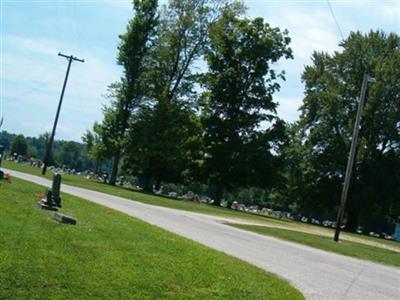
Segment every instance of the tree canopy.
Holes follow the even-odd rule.
[[[299,205],[305,209],[320,213],[323,212],[332,214],[339,201],[357,108],[362,79],[365,72],[375,78],[376,83],[370,83],[362,121],[356,163],[351,184],[348,205],[348,225],[353,228],[359,224],[381,226],[400,215],[400,192],[398,182],[400,182],[400,87],[398,79],[400,74],[400,38],[395,34],[386,34],[380,31],[372,31],[366,35],[356,31],[341,43],[342,51],[338,51],[331,55],[321,52],[315,52],[312,57],[312,65],[306,67],[302,77],[305,84],[305,96],[301,110],[300,121],[295,125],[291,147],[287,152],[291,167],[291,181],[298,181],[293,192],[302,195],[296,197]],[[301,180],[292,177],[301,174]]]
[[[18,135],[14,137],[11,144],[11,151],[13,155],[14,153],[18,155],[25,156],[27,155],[28,145],[24,136],[22,135]]]
[[[206,52],[206,57],[209,69],[204,78],[205,92],[202,100],[205,156],[204,167],[205,174],[216,187],[216,198],[220,199],[224,188],[256,186],[270,187],[272,182],[277,179],[278,159],[274,154],[273,150],[277,151],[284,135],[284,126],[276,114],[277,103],[273,101],[272,95],[280,88],[277,78],[284,79],[283,73],[278,73],[272,68],[272,64],[283,58],[291,58],[291,50],[288,46],[290,40],[286,32],[282,32],[277,28],[270,27],[261,17],[251,20],[244,18],[238,18],[235,13],[227,9],[219,20],[213,24],[210,30],[210,44]]]

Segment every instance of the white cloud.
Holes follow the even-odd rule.
[[[378,8],[377,11],[378,15],[383,18],[388,19],[394,19],[399,25],[400,19],[400,3],[398,0],[397,2],[387,3],[381,3]],[[400,30],[400,28],[397,29]]]
[[[279,103],[278,109],[277,107],[278,116],[285,120],[289,122],[293,122],[297,120],[299,116],[299,114],[298,110],[302,102],[303,97],[286,97],[278,96],[273,99]]]
[[[289,30],[289,35],[292,40],[290,46],[292,48],[294,56],[294,60],[282,63],[284,67],[288,72],[301,73],[304,68],[304,65],[310,63],[310,58],[313,51],[325,51],[331,53],[339,48],[338,45],[340,39],[337,32],[330,15],[326,12],[315,10],[312,14],[303,12],[289,11],[282,15],[283,16],[267,18],[273,27],[274,26]]]
[[[19,124],[33,132],[43,132],[48,126],[44,128],[35,126],[35,124],[51,124],[53,120],[64,78],[67,66],[67,62],[64,58],[57,56],[57,50],[56,42],[48,39],[35,39],[22,36],[6,36],[3,51],[3,70],[2,74],[3,88],[2,96],[4,104],[5,113],[15,114],[15,111],[7,113],[7,108],[15,107],[18,102],[22,110],[39,110],[46,112],[44,121],[43,116],[30,115],[30,125],[25,121]],[[96,120],[101,119],[101,108],[104,101],[102,97],[110,83],[119,79],[120,75],[120,70],[115,64],[114,54],[108,55],[93,49],[80,52],[85,59],[85,63],[73,62],[63,104],[63,109],[59,132],[62,138],[80,139],[81,134]]]
[[[3,35],[3,42],[7,48],[20,49],[32,52],[33,53],[45,55],[52,55],[58,51],[58,50],[54,43],[46,39],[41,38],[39,39],[35,39],[13,35]]]
[[[312,6],[292,7],[287,5],[268,7],[274,9],[268,10],[266,5],[260,5],[259,9],[253,9],[251,17],[262,16],[272,27],[279,27],[281,30],[288,29],[291,40],[290,46],[293,50],[294,60],[281,60],[275,66],[276,69],[285,70],[287,74],[287,80],[281,83],[281,91],[275,95],[274,99],[280,103],[277,110],[280,117],[287,121],[292,122],[298,119],[299,115],[298,111],[303,99],[303,88],[301,82],[301,75],[305,66],[311,63],[311,56],[314,51],[323,51],[331,53],[339,49],[340,35],[329,11],[316,8]],[[312,7],[314,9],[304,9]]]
[[[3,35],[3,60],[2,65],[3,97],[5,109],[12,107],[7,120],[20,130],[27,127],[30,132],[42,132],[52,124],[67,65],[65,60],[56,55],[61,48],[66,54],[75,53],[85,59],[85,63],[73,63],[65,97],[59,132],[61,137],[79,139],[82,132],[101,116],[102,97],[109,83],[119,79],[120,69],[115,66],[115,47],[117,43],[117,34],[123,31],[127,19],[131,17],[132,7],[131,1],[110,0],[97,3],[97,8],[86,2],[91,8],[84,17],[73,12],[79,8],[56,2],[54,15],[40,16],[26,12],[18,14],[18,21],[25,25],[31,24],[32,28],[26,26],[18,31],[7,31],[7,35]],[[332,52],[338,49],[338,44],[341,38],[325,1],[246,1],[250,9],[251,16],[261,16],[274,27],[287,28],[292,39],[291,47],[294,53],[294,60],[282,61],[275,65],[277,69],[287,70],[287,81],[282,83],[282,91],[276,95],[275,99],[280,102],[277,113],[287,121],[294,121],[299,115],[297,110],[303,97],[303,88],[300,82],[300,77],[305,65],[310,63],[310,56],[314,50]],[[332,1],[333,9],[345,35],[351,30],[361,29],[365,32],[373,28],[382,28],[386,31],[400,32],[400,2],[387,2],[379,1],[371,3]],[[107,12],[108,22],[98,21]],[[54,35],[53,39],[45,39],[45,35]],[[120,20],[113,24],[110,19]],[[112,29],[105,34],[103,29]],[[26,119],[22,125],[21,116]],[[11,122],[11,116],[16,119]]]

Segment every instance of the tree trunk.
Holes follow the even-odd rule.
[[[158,179],[156,179],[155,182],[155,190],[158,191],[160,190],[161,186],[161,181]]]
[[[116,180],[118,173],[119,164],[120,160],[120,154],[118,150],[114,157],[113,162],[111,176],[109,182],[110,185],[114,185],[116,184]]]
[[[139,187],[143,189],[143,191],[148,192],[153,192],[152,179],[150,177],[146,176],[140,176],[139,179]]]
[[[99,171],[100,162],[97,158],[94,163],[94,172],[97,174]]]
[[[353,210],[349,210],[348,213],[348,217],[346,226],[346,230],[348,230],[354,232],[355,232],[358,226],[358,224],[359,212]]]
[[[216,206],[220,206],[223,195],[224,189],[222,185],[216,185],[215,196],[214,203],[212,203]]]

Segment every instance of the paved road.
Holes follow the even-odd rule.
[[[66,185],[62,185],[62,191],[82,198],[120,211],[139,219],[233,256],[248,262],[275,274],[289,281],[304,294],[307,299],[361,299],[365,300],[400,299],[400,269],[385,266],[343,256],[253,233],[230,227],[219,223],[218,217],[216,217],[149,205],[106,194]],[[50,186],[50,181],[39,177],[10,170],[5,170],[14,176],[45,186]]]

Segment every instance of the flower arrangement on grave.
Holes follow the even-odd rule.
[[[9,173],[5,173],[4,176],[4,181],[8,182],[6,183],[11,183],[11,175]]]
[[[0,184],[3,180],[4,181],[8,183],[11,183],[11,175],[8,173],[4,173],[1,169],[0,171]]]

